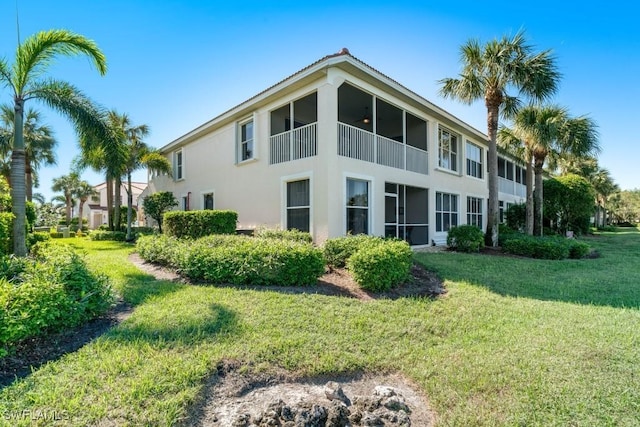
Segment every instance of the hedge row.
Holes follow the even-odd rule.
[[[461,225],[459,226],[451,227],[448,232],[447,237],[447,246],[456,251],[463,252],[479,252],[480,248],[484,246],[484,234],[481,229],[474,225]]]
[[[199,210],[197,211],[172,211],[164,213],[163,222],[163,230],[166,235],[175,237],[196,239],[205,236],[215,234],[234,234],[236,229],[238,213],[234,211],[224,210]]]
[[[576,259],[583,258],[590,253],[590,248],[588,244],[574,239],[569,239],[558,236],[544,236],[512,235],[502,243],[502,247],[505,253],[541,259],[551,259],[560,260],[569,258]]]
[[[0,261],[0,356],[5,355],[13,344],[26,338],[66,327],[74,326],[104,313],[113,303],[114,297],[106,277],[93,274],[88,269],[83,259],[69,247],[64,245],[55,245],[46,242],[36,244],[32,249],[32,258],[15,258],[3,257]]]
[[[330,266],[337,267],[346,266],[355,280],[362,288],[376,292],[385,291],[407,280],[409,277],[413,254],[408,243],[401,240],[383,238],[364,235],[357,235],[330,239],[325,242],[324,249],[325,258]]]
[[[192,241],[187,241],[170,236],[143,236],[138,240],[137,249],[141,257],[147,261],[168,265],[177,269],[183,274],[191,279],[219,283],[268,285],[302,285],[313,284],[324,272],[324,262],[321,250],[307,243],[284,239],[261,238],[233,235],[211,235]]]

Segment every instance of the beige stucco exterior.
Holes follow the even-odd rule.
[[[293,180],[310,179],[310,232],[317,243],[346,233],[347,178],[369,181],[369,234],[385,235],[385,182],[428,189],[428,208],[429,240],[443,244],[447,233],[435,231],[435,199],[437,191],[458,195],[458,224],[466,224],[466,197],[476,197],[484,200],[483,227],[486,223],[486,201],[488,194],[486,178],[486,135],[468,125],[350,55],[344,52],[322,59],[249,100],[165,146],[161,150],[175,163],[176,152],[182,152],[182,179],[165,176],[153,177],[142,196],[159,191],[172,191],[181,204],[178,209],[185,209],[185,198],[189,209],[204,209],[204,194],[214,193],[214,209],[230,209],[238,212],[238,229],[251,229],[262,226],[286,228],[286,183]],[[338,150],[338,88],[345,82],[359,90],[427,122],[427,174],[419,173],[339,155]],[[272,111],[315,92],[317,95],[317,155],[270,165],[270,119]],[[458,167],[456,172],[438,168],[438,126],[443,126],[459,135]],[[242,162],[237,162],[239,123],[252,118],[254,146],[253,159]],[[482,180],[465,174],[465,156],[466,140],[483,148]],[[508,203],[521,202],[523,197],[501,192],[500,199]]]

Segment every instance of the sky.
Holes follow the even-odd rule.
[[[98,104],[128,114],[134,125],[147,124],[152,131],[145,141],[154,148],[163,146],[326,55],[348,48],[351,54],[486,134],[486,108],[482,102],[467,105],[440,97],[438,80],[460,73],[459,47],[471,38],[482,43],[523,30],[536,51],[551,49],[563,78],[557,95],[550,102],[567,108],[573,116],[588,115],[598,124],[601,149],[599,164],[610,171],[614,181],[623,189],[640,189],[640,176],[637,172],[640,155],[640,139],[635,120],[640,120],[640,32],[635,1],[620,1],[613,8],[600,1],[538,1],[534,2],[424,1],[259,1],[55,0],[0,0],[0,56],[13,64],[17,42],[41,30],[65,28],[94,40],[106,55],[109,71],[101,77],[85,57],[61,58],[48,69],[51,76],[74,84]],[[26,106],[36,108],[44,115],[43,122],[52,127],[58,140],[57,165],[40,169],[40,187],[34,190],[49,199],[56,194],[51,191],[52,179],[69,173],[71,160],[79,153],[77,137],[66,118],[31,99]],[[85,171],[81,177],[94,185],[104,181],[99,173]],[[0,86],[0,103],[11,103],[11,92]],[[146,170],[136,173],[134,180],[146,181]]]

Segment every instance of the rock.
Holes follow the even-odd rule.
[[[250,414],[246,413],[244,414],[238,414],[235,418],[232,423],[232,427],[248,427],[250,422],[251,417]]]
[[[287,405],[284,405],[281,409],[281,416],[282,420],[287,421],[285,422],[292,421],[292,423],[295,419],[296,413],[296,409],[291,407]]]
[[[411,412],[409,408],[406,404],[404,400],[401,396],[394,395],[388,398],[382,400],[382,405],[389,410],[399,411],[401,410],[407,413]]]
[[[382,398],[377,397],[355,396],[353,406],[358,408],[365,412],[372,412],[379,408],[381,405]]]
[[[398,394],[394,388],[389,386],[380,385],[375,387],[373,395],[374,394],[375,396],[379,396],[387,398],[390,397],[395,396]]]
[[[372,413],[365,413],[361,420],[361,424],[364,426],[373,427],[384,427],[384,421],[379,416]]]
[[[322,406],[315,404],[309,406],[308,404],[304,405],[303,403],[303,407],[299,408],[295,420],[295,427],[325,427],[325,423],[327,418],[328,412],[326,408]]]
[[[349,421],[350,411],[345,403],[337,400],[333,400],[328,410],[327,418],[325,427],[344,427],[349,425]]]
[[[347,406],[351,406],[351,402],[345,394],[340,384],[334,381],[330,381],[325,385],[324,390],[325,396],[331,401],[338,400],[344,402]]]

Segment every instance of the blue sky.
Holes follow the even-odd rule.
[[[63,59],[51,67],[51,74],[75,84],[100,105],[129,114],[134,124],[148,124],[152,131],[146,142],[158,148],[326,55],[347,47],[353,55],[486,133],[486,111],[482,102],[469,106],[439,97],[437,80],[459,73],[458,47],[472,37],[484,42],[525,29],[528,40],[539,50],[552,49],[563,77],[559,92],[553,102],[568,108],[573,115],[589,114],[599,125],[602,151],[598,159],[623,189],[640,188],[640,176],[637,172],[640,155],[640,138],[635,125],[640,118],[640,31],[633,2],[621,2],[630,6],[605,7],[602,2],[536,1],[533,9],[517,2],[367,1],[216,1],[64,0],[52,1],[0,0],[0,56],[12,61],[17,41],[16,4],[18,9],[21,39],[43,29],[65,28],[94,39],[106,55],[110,71],[101,78],[85,58]],[[29,102],[44,113],[59,142],[57,167],[42,168],[40,192],[50,199],[52,179],[69,172],[70,161],[78,152],[76,136],[65,119],[33,101]],[[102,179],[100,175],[87,171],[82,177],[97,185]],[[10,92],[0,87],[0,102],[11,102]],[[139,180],[147,180],[143,171],[135,176]]]

